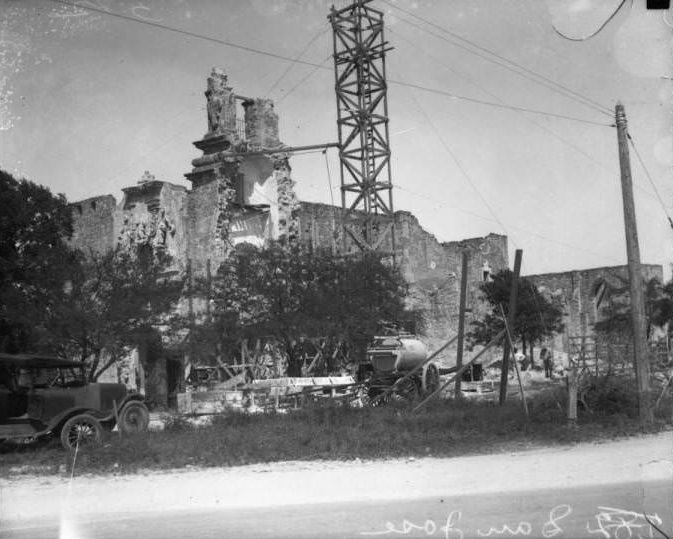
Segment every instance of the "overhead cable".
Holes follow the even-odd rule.
[[[644,162],[630,134],[627,131],[627,138],[628,138],[640,164],[644,171],[658,199],[670,225],[673,230],[673,221],[670,216],[668,212],[665,204]]]
[[[599,26],[597,30],[586,36],[578,38],[570,37],[566,35],[560,31],[552,24],[552,28],[558,35],[567,40],[572,41],[584,41],[589,39],[595,36],[601,32],[612,20],[623,7],[627,0],[622,0],[618,7],[614,10],[612,14]],[[631,8],[633,5],[633,0],[631,0]]]
[[[270,89],[266,92],[265,97],[271,94],[272,92],[283,79],[302,57],[313,44],[315,41],[326,33],[327,29],[323,29],[316,34],[305,46],[300,52],[292,63],[287,66],[286,68],[278,78],[273,84]]]
[[[421,114],[424,118],[426,122],[432,129],[444,148],[456,165],[465,179],[467,180],[484,204],[495,220],[506,234],[512,238],[513,243],[516,243],[511,235],[495,213],[493,209],[469,175],[439,132],[434,124],[411,93],[412,100]]]
[[[605,106],[541,74],[482,46],[412,12],[396,5],[387,0],[380,0],[385,4],[449,35],[455,39],[467,44],[476,49],[491,56],[486,56],[446,38],[430,32],[426,29],[417,25],[403,18],[398,18],[403,22],[416,27],[483,59],[515,73],[531,81],[546,87],[569,98],[581,103],[612,117],[612,111]],[[510,66],[516,67],[519,71]]]
[[[475,81],[468,74],[464,73],[435,56],[425,52],[426,56],[452,72],[477,88],[486,94],[494,98],[503,106],[508,104],[496,94],[490,91]],[[531,123],[540,129],[546,132],[560,141],[583,155],[588,159],[601,166],[605,166],[588,153],[575,144],[562,137],[553,131],[529,117],[521,111],[516,111],[527,121]],[[420,45],[402,35],[398,32],[394,31],[395,36],[401,39],[417,49],[421,49]]]
[[[608,257],[608,253],[602,254],[595,251],[564,242],[535,232],[529,227],[524,228],[508,223],[506,227],[517,230],[526,235],[533,236],[545,241],[559,245],[566,248],[591,254],[603,260]],[[395,184],[394,188],[408,193],[414,196],[425,199],[434,203],[439,207],[455,210],[487,221],[501,224],[493,218],[485,216],[478,213],[444,203],[438,202],[436,198],[432,198],[412,190],[396,185]]]
[[[447,91],[429,88],[416,84],[394,80],[389,80],[389,83],[429,92],[475,103],[485,105],[517,111],[526,112],[574,121],[604,127],[615,127],[614,124],[608,124],[577,117],[564,115],[556,113],[504,104],[491,102],[474,98],[458,95]]]
[[[324,65],[327,60],[319,63],[298,59],[232,42],[176,28],[163,24],[112,12],[86,4],[75,4],[66,0],[47,0],[51,2],[69,6],[75,9],[84,9],[124,20],[157,28],[230,47],[256,54],[265,56],[292,63],[315,67],[302,81],[293,87],[292,91],[308,78],[318,69],[331,70],[328,66]],[[401,81],[389,80],[390,84],[409,87],[446,96],[457,99],[480,104],[512,110],[517,110],[595,125],[611,127],[610,125],[575,117],[567,116],[555,113],[509,106],[468,97]],[[285,97],[292,92],[288,92]]]
[[[108,11],[104,9],[95,7],[89,4],[79,4],[64,0],[48,0],[48,1],[68,6],[75,9],[82,9],[114,17],[128,21],[153,27],[195,38],[242,50],[248,52],[298,64],[321,67],[320,65],[309,61],[298,59],[232,42],[232,41],[220,39],[173,27],[163,24]]]

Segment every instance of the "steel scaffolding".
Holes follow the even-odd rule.
[[[346,244],[349,237],[356,250],[394,253],[395,243],[393,220],[393,198],[391,177],[385,54],[389,49],[384,38],[383,13],[368,6],[371,0],[357,0],[348,7],[337,10],[333,7],[329,16],[333,31],[334,62],[341,186],[344,232],[344,249],[351,250]]]

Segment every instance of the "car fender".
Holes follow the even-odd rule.
[[[127,395],[126,395],[118,405],[117,404],[119,412],[128,402],[134,401],[145,402],[145,399],[143,395],[139,393],[131,393]]]
[[[99,411],[84,407],[75,407],[77,408],[72,408],[55,417],[50,420],[48,430],[53,432],[58,431],[67,420],[75,415],[82,414],[86,414],[90,415],[98,420],[102,423],[114,419],[114,412],[108,415],[104,414]]]

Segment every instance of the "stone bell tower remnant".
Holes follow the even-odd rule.
[[[247,242],[260,246],[267,240],[298,237],[297,213],[299,205],[294,189],[287,147],[281,143],[278,133],[278,117],[271,99],[251,98],[236,94],[223,70],[215,67],[208,78],[206,91],[208,131],[201,140],[193,143],[204,154],[192,161],[193,169],[184,176],[193,184],[187,210],[191,241],[187,255],[195,272],[203,272],[208,264],[216,269],[236,243]]]

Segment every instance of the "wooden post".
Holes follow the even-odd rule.
[[[441,394],[443,390],[453,383],[454,383],[456,378],[462,376],[463,372],[469,367],[487,351],[501,340],[505,335],[505,330],[502,330],[483,348],[462,367],[455,372],[453,376],[435,391],[423,399],[412,411],[415,412],[422,408],[423,406],[433,398]]]
[[[515,252],[515,260],[510,293],[508,315],[508,321],[509,327],[513,329],[515,327],[516,309],[518,290],[518,284],[521,266],[522,256],[522,250],[518,248]],[[508,380],[510,348],[509,339],[506,339],[504,347],[500,382],[499,403],[501,407],[505,404],[507,396],[507,386]]]
[[[188,346],[189,354],[189,364],[195,364],[194,341],[194,335],[195,321],[193,305],[193,288],[192,261],[189,257],[186,262],[187,293],[188,299],[189,338]]]
[[[572,360],[569,365],[569,369],[567,377],[568,391],[567,418],[569,427],[573,428],[576,426],[577,418],[577,408],[578,386],[578,371],[577,366]]]
[[[520,391],[525,415],[527,420],[529,419],[529,411],[525,394],[519,369],[518,363],[514,357],[513,359],[513,363],[515,370]],[[504,310],[501,304],[500,306],[501,313],[505,324],[506,335],[511,349],[514,348],[509,324],[505,316]]]
[[[623,105],[618,102],[615,109],[618,139],[620,167],[628,266],[629,273],[632,325],[634,349],[634,365],[638,395],[639,415],[641,423],[651,423],[654,419],[650,399],[650,371],[646,331],[647,325],[646,319],[641,267],[630,165],[628,143],[627,121]]]
[[[468,251],[464,250],[462,254],[461,285],[460,291],[459,308],[458,333],[456,365],[457,369],[461,369],[463,362],[464,337],[465,327],[466,296],[467,292],[468,266],[469,256]],[[455,384],[455,397],[459,399],[462,395],[461,388],[461,381],[462,377],[457,377]]]
[[[212,289],[211,261],[209,257],[206,261],[206,278],[207,284],[206,282],[207,288],[206,307],[207,319],[210,323],[212,314],[211,311],[211,305],[210,305]]]

